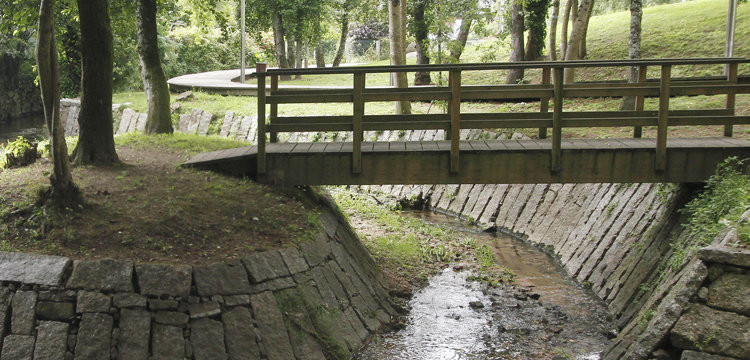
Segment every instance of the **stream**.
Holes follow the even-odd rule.
[[[493,288],[467,279],[471,272],[463,270],[458,266],[447,268],[432,277],[427,286],[416,292],[409,302],[410,311],[403,329],[379,336],[353,359],[364,360],[387,359],[401,360],[496,359],[571,359],[596,360],[615,332],[604,303],[588,290],[571,279],[556,260],[544,251],[505,234],[490,234],[467,228],[456,219],[429,212],[411,212],[409,216],[417,216],[430,223],[446,224],[493,248],[499,263],[517,274],[515,284]]]
[[[0,145],[4,144],[9,141],[15,140],[19,136],[33,139],[47,136],[47,133],[43,118],[37,117],[25,118],[14,119],[7,123],[0,123]]]

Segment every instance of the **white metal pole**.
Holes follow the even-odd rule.
[[[241,37],[241,70],[240,83],[244,83],[245,81],[246,52],[245,45],[245,0],[241,0]]]
[[[729,0],[727,20],[727,30],[725,46],[725,51],[724,53],[725,57],[733,57],[734,53],[734,42],[736,23],[736,14],[737,10],[738,0]],[[724,71],[724,75],[728,75],[728,65],[725,65]]]

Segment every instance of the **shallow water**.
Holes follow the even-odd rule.
[[[20,136],[28,138],[38,138],[47,136],[47,131],[42,118],[36,117],[31,118],[13,119],[8,123],[0,123],[0,145],[12,140]]]
[[[518,275],[515,286],[492,288],[467,280],[471,272],[446,269],[431,278],[428,285],[416,293],[409,303],[410,311],[404,329],[380,336],[354,358],[362,360],[387,359],[420,360],[461,359],[599,359],[598,355],[605,347],[614,327],[608,319],[605,306],[598,298],[568,277],[555,259],[540,249],[503,234],[495,235],[477,232],[466,228],[452,218],[431,213],[411,213],[430,222],[438,222],[451,225],[478,241],[492,246],[501,265],[507,267]],[[483,308],[471,308],[469,302],[481,302]]]

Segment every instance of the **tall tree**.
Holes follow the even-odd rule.
[[[429,43],[429,25],[428,20],[424,14],[430,0],[415,0],[411,2],[412,6],[411,8],[412,12],[411,16],[413,21],[409,24],[415,37],[416,45],[417,65],[430,64]],[[426,71],[415,72],[414,84],[418,86],[421,85],[429,85],[431,81],[430,73]]]
[[[528,36],[525,48],[526,52],[524,57],[526,61],[531,61],[536,60],[542,56],[542,52],[544,48],[547,26],[546,21],[550,0],[526,0],[524,3],[524,12],[525,16],[524,21],[525,28],[528,30]]]
[[[582,59],[586,58],[587,54],[587,35],[590,19],[592,15],[595,1],[593,1],[591,7],[592,7],[592,11],[589,11],[585,19],[584,27],[583,32],[584,34],[581,39],[581,42],[579,50],[579,54],[578,59]]]
[[[565,9],[563,15],[562,27],[561,29],[560,58],[565,61],[567,51],[568,39],[568,30],[572,9],[577,8],[577,0],[567,0]]]
[[[557,39],[557,25],[558,21],[560,0],[552,0],[552,10],[550,16],[550,23],[548,44],[549,46],[549,57],[551,61],[557,60],[557,48],[556,43]]]
[[[73,162],[77,164],[103,164],[119,162],[114,145],[112,105],[113,45],[109,14],[109,2],[105,0],[78,0],[81,34],[82,69],[81,92],[81,109],[79,115],[79,139],[73,154]]]
[[[405,14],[406,0],[388,0],[389,20],[390,55],[391,59],[391,65],[406,65],[405,42]],[[407,74],[403,72],[393,74],[395,86],[399,88],[408,88]],[[396,106],[396,114],[411,114],[411,105],[409,101],[397,101]]]
[[[50,176],[51,186],[42,200],[55,207],[62,208],[74,208],[83,203],[82,193],[74,182],[71,174],[68,153],[59,111],[60,107],[59,74],[54,22],[54,16],[55,0],[42,0],[39,13],[39,26],[36,52],[40,86],[46,124],[51,137],[51,146],[50,153],[53,165],[53,170]]]
[[[587,19],[591,12],[594,0],[580,0],[580,4],[578,10],[578,16],[573,24],[573,26],[569,40],[565,58],[567,60],[573,60],[580,59],[580,48],[582,40],[586,35],[586,25]],[[574,68],[567,68],[565,74],[565,82],[568,83],[573,82],[575,78],[575,72]]]
[[[173,132],[169,106],[170,98],[167,80],[161,65],[157,36],[157,25],[156,21],[157,7],[156,0],[138,0],[136,13],[138,41],[138,51],[141,67],[141,72],[144,89],[148,100],[148,110],[145,131],[148,134]]]
[[[524,60],[524,27],[523,4],[520,0],[512,0],[513,2],[510,9],[510,27],[511,47],[510,60],[512,62],[520,62]],[[524,69],[509,69],[506,79],[506,83],[511,84],[517,84],[524,78]]]
[[[641,51],[642,9],[642,0],[631,0],[630,5],[631,19],[630,24],[629,47],[628,45],[629,55],[629,59],[641,59]],[[631,96],[626,96],[622,98],[621,110],[635,110],[635,97]],[[630,67],[630,72],[628,82],[633,83],[638,82],[638,67]]]
[[[339,42],[336,54],[332,64],[333,67],[338,67],[342,62],[345,50],[345,47],[349,32],[349,9],[344,8],[339,18],[340,32]]]
[[[452,62],[458,63],[465,47],[470,33],[474,17],[467,12],[467,15],[462,18],[462,22],[456,37],[455,41],[452,42],[450,48],[450,58]]]

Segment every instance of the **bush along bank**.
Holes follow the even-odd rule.
[[[85,260],[75,261],[62,257],[0,252],[0,358],[5,359],[145,359],[214,359],[219,358],[246,359],[346,359],[375,333],[388,324],[396,313],[381,283],[380,274],[373,261],[331,199],[324,195],[317,197],[325,210],[321,215],[323,229],[317,238],[292,247],[256,253],[247,257],[205,266],[141,264],[118,260]]]

